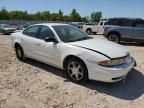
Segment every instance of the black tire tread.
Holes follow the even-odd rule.
[[[65,69],[66,74],[67,76],[72,82],[77,83],[83,83],[87,81],[88,79],[88,73],[86,65],[83,63],[84,62],[79,59],[75,58],[71,58],[67,60],[64,67]],[[74,80],[71,78],[70,77],[67,71],[67,67],[69,62],[72,62],[70,61],[75,61],[81,64],[82,67],[84,71],[84,76],[82,80],[78,81]]]

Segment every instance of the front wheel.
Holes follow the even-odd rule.
[[[113,33],[109,35],[108,36],[108,40],[113,42],[118,43],[120,42],[120,39],[118,35],[119,34]]]
[[[66,63],[65,67],[66,73],[69,79],[74,82],[77,83],[85,82],[88,78],[88,74],[87,69],[83,62],[81,60],[74,58],[70,58],[72,59],[69,59]]]

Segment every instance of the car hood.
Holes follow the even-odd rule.
[[[93,51],[94,51],[107,56],[110,58],[116,58],[123,57],[129,54],[128,53],[128,52],[126,48],[120,45],[106,40],[100,39],[94,39],[96,38],[82,41],[80,41],[69,43],[74,46],[79,47]]]

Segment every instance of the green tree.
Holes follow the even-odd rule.
[[[59,9],[58,18],[57,20],[60,21],[64,21],[63,16],[63,12],[60,10]]]
[[[41,20],[41,12],[37,12],[33,17],[33,20]]]
[[[71,20],[70,16],[66,15],[64,16],[63,17],[63,21],[68,22],[72,21]]]
[[[78,13],[76,9],[73,9],[71,13],[69,14],[71,15],[64,15],[62,11],[63,10],[59,10],[59,12],[57,13],[50,13],[50,11],[39,12],[32,14],[31,14],[26,11],[8,11],[4,8],[3,7],[0,11],[0,20],[35,20],[40,21],[38,20],[45,21],[58,21],[73,22],[71,21],[76,22],[89,22],[91,18],[92,23],[93,22],[99,22],[102,16],[102,12],[95,12],[91,13],[90,19],[87,15],[87,17],[81,17],[79,13]]]
[[[50,21],[58,21],[58,15],[59,17],[58,13],[52,13],[51,16]]]
[[[0,19],[3,20],[9,20],[9,16],[8,11],[4,8],[3,7],[0,11]]]
[[[84,22],[88,23],[89,21],[89,17],[83,17],[82,16],[81,21]]]
[[[94,22],[99,22],[101,20],[102,16],[102,12],[98,11],[99,12],[92,12],[91,15],[91,21]]]
[[[40,19],[45,21],[49,21],[51,16],[49,11],[45,11],[41,13],[40,14]]]
[[[27,16],[29,16],[27,12],[27,11],[22,12],[24,11],[12,11],[8,13],[9,17],[9,19],[16,20],[28,20],[29,17]]]
[[[76,22],[81,22],[81,17],[77,11],[75,10],[77,9],[73,9],[70,15],[71,21]]]

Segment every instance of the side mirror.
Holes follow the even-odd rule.
[[[58,41],[53,37],[47,37],[43,40],[46,42],[51,42],[58,43]]]

